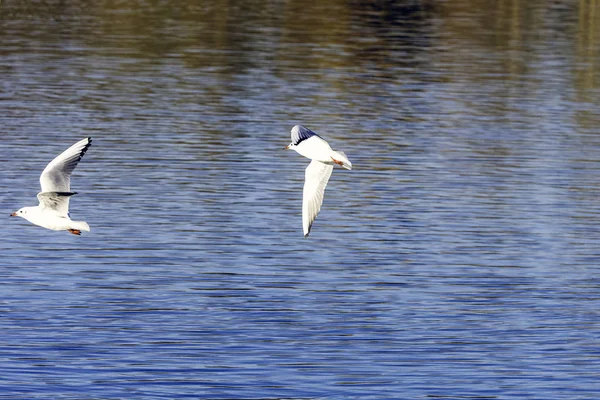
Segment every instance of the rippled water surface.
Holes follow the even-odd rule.
[[[0,3],[0,198],[5,219],[0,228],[0,399],[170,399],[174,398],[249,399],[302,398],[596,399],[600,397],[600,65],[600,6],[596,0],[564,1],[340,2],[154,2],[22,2],[7,0]],[[58,153],[87,135],[94,143],[73,175],[72,218],[88,221],[93,231],[80,236],[45,230],[8,215],[22,206],[35,205],[40,171]],[[306,158],[284,150],[292,125],[303,123],[349,155],[354,170],[335,169],[327,189],[323,208],[308,239],[302,236],[301,200]]]

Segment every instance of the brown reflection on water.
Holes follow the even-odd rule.
[[[274,84],[302,83],[294,89],[318,104],[320,97],[347,94],[358,115],[365,114],[360,102],[395,96],[404,84],[417,94],[427,82],[456,84],[448,95],[467,94],[462,100],[463,107],[498,117],[515,109],[512,99],[547,90],[549,81],[556,81],[557,90],[567,93],[573,88],[578,103],[595,103],[598,86],[598,17],[598,0],[582,0],[575,2],[462,0],[447,2],[382,1],[370,2],[332,0],[308,3],[296,0],[283,3],[254,0],[249,2],[139,1],[73,2],[45,1],[34,3],[9,1],[0,3],[0,46],[2,54],[34,54],[40,50],[58,63],[81,62],[83,73],[93,73],[97,64],[112,62],[115,72],[130,76],[169,67],[173,85],[178,86],[179,68],[197,72],[207,83],[208,94],[218,98],[221,92],[244,92],[244,85],[236,84],[234,78],[261,70],[259,76],[282,80],[278,82],[265,81],[264,93]],[[597,117],[583,107],[576,112],[586,126],[596,122]],[[471,94],[493,100],[493,107],[479,102]],[[420,112],[406,111],[405,118],[415,120]],[[128,85],[125,79],[105,83]],[[387,103],[383,101],[376,106],[385,109]]]
[[[472,59],[473,68],[490,54],[502,54],[497,65],[510,76],[524,72],[531,49],[544,41],[555,41],[558,50],[577,53],[578,86],[595,87],[598,78],[594,68],[598,55],[598,0],[581,0],[577,3],[509,0],[494,1],[466,0],[447,2],[381,1],[367,3],[335,0],[312,3],[297,1],[279,3],[256,1],[234,3],[222,1],[200,3],[192,1],[164,2],[111,1],[101,2],[74,1],[70,2],[54,1],[36,2],[35,6],[25,2],[3,2],[0,6],[1,12],[0,40],[9,40],[11,35],[37,35],[42,41],[46,35],[60,35],[65,40],[81,41],[98,53],[109,54],[124,52],[127,56],[146,58],[183,57],[189,66],[235,67],[234,72],[262,61],[305,69],[342,68],[374,63],[384,72],[388,66],[412,62],[413,67],[418,68],[420,59],[409,56],[412,51],[441,52],[446,65],[465,67],[464,57]],[[239,55],[267,52],[263,58],[251,57],[239,59]],[[462,51],[445,52],[450,49],[458,49]]]

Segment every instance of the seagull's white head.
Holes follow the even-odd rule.
[[[291,143],[283,149],[286,150],[290,150],[295,148],[296,147],[293,142]]]
[[[19,217],[26,218],[26,216],[28,212],[32,207],[24,207],[9,215],[12,216],[17,216]]]

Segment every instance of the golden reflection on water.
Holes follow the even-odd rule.
[[[79,56],[113,63],[128,76],[140,75],[145,70],[167,67],[173,70],[179,65],[202,76],[208,84],[208,98],[221,102],[220,93],[233,90],[244,92],[245,88],[230,84],[238,76],[260,70],[281,82],[265,81],[263,92],[269,92],[273,84],[302,83],[291,96],[300,96],[303,103],[325,108],[330,101],[353,93],[349,107],[357,115],[367,115],[375,109],[401,121],[418,120],[420,113],[402,109],[403,105],[387,101],[384,86],[390,82],[396,91],[404,86],[418,95],[420,86],[428,82],[451,83],[461,93],[483,94],[495,100],[495,107],[483,106],[478,110],[477,99],[462,99],[463,105],[480,113],[501,116],[515,109],[511,99],[522,94],[547,91],[548,80],[556,81],[558,90],[568,94],[572,89],[579,103],[594,103],[598,86],[598,1],[559,2],[508,0],[495,1],[487,0],[369,2],[331,1],[307,3],[300,1],[277,2],[257,1],[234,3],[226,1],[207,2],[113,1],[98,2],[80,1],[42,1],[33,6],[27,2],[4,2],[0,4],[0,42],[12,43],[5,52],[32,54],[45,40],[60,44],[51,46],[58,63],[61,58]],[[598,122],[597,117],[583,108],[576,111],[578,122],[585,126]],[[363,93],[364,87],[380,85],[381,93]],[[177,72],[168,71],[174,75],[172,85],[177,86]],[[125,80],[106,84],[128,85]],[[85,66],[86,71],[93,70],[94,64]],[[461,114],[459,109],[446,112]],[[234,110],[231,105],[223,105],[228,110]]]
[[[33,33],[43,31],[63,35],[65,40],[82,41],[94,51],[103,54],[124,51],[128,56],[146,58],[182,56],[189,66],[204,67],[208,66],[244,68],[256,62],[251,56],[244,60],[230,58],[223,50],[242,51],[250,54],[266,51],[264,61],[307,69],[362,67],[361,63],[377,63],[381,72],[402,61],[393,54],[404,49],[409,52],[418,49],[443,53],[444,66],[464,68],[463,58],[502,54],[498,66],[506,77],[518,76],[525,70],[524,61],[537,45],[554,37],[559,40],[556,50],[571,53],[575,48],[577,57],[575,86],[581,89],[597,87],[598,0],[581,0],[576,3],[510,0],[492,1],[477,0],[362,3],[336,0],[312,3],[293,1],[282,3],[255,1],[234,4],[224,1],[198,3],[194,1],[163,2],[115,1],[96,2],[80,1],[66,2],[54,1],[36,2],[35,7],[27,2],[4,2],[0,5],[1,15],[0,39],[6,40],[17,31]]]

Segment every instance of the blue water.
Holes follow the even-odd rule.
[[[175,398],[248,399],[396,398],[401,399],[597,399],[600,395],[600,144],[598,25],[595,3],[458,1],[441,4],[409,1],[393,3],[287,2],[212,3],[178,2],[122,3],[48,2],[34,8],[15,2],[0,3],[0,200],[7,220],[0,227],[0,399],[171,399]],[[40,172],[54,156],[87,135],[94,143],[72,176],[71,217],[88,222],[93,230],[80,236],[46,230],[7,215],[23,206],[36,204]],[[293,124],[307,125],[349,156],[354,170],[334,169],[322,208],[308,239],[302,236],[301,195],[307,159],[285,150]]]

